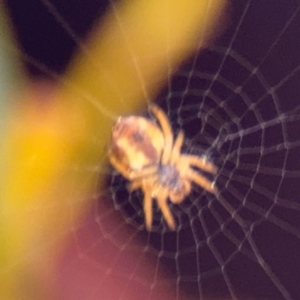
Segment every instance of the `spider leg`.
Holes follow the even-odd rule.
[[[143,206],[145,217],[145,222],[146,228],[149,232],[151,230],[153,217],[152,206],[151,188],[149,187],[144,187],[144,199]]]
[[[180,157],[180,153],[181,149],[184,139],[184,135],[183,131],[180,131],[174,143],[174,144],[171,155],[170,164],[173,165],[174,165],[179,158]]]
[[[167,204],[167,197],[163,196],[160,196],[157,198],[157,202],[160,209],[168,225],[171,230],[175,230],[175,222],[173,217]]]
[[[108,153],[109,160],[113,167],[126,178],[129,179],[130,175],[128,168],[118,161],[112,153],[110,150]]]
[[[187,172],[187,173],[185,177],[200,186],[207,191],[213,194],[217,193],[216,192],[216,189],[214,183],[210,181],[203,176],[199,174],[191,169]]]
[[[167,116],[166,115],[159,107],[154,104],[151,104],[149,108],[155,116],[159,122],[164,136],[165,143],[165,147],[162,155],[161,162],[163,164],[168,164],[170,160],[172,150],[173,146],[173,134],[172,129]]]
[[[195,155],[181,155],[181,159],[185,161],[187,165],[195,166],[196,167],[200,169],[208,172],[214,174],[216,174],[218,169],[217,168],[216,166],[211,163],[207,162],[205,159],[201,159],[201,158]]]
[[[142,188],[143,180],[141,179],[135,179],[137,180],[133,180],[130,184],[129,183],[127,187],[129,191],[133,191],[138,189],[141,188]]]

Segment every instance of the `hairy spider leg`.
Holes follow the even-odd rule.
[[[145,215],[145,220],[146,228],[149,232],[151,230],[153,217],[152,207],[152,203],[151,190],[152,190],[150,186],[144,186],[144,194],[143,207]]]
[[[216,192],[215,185],[210,181],[203,176],[196,172],[191,169],[189,169],[186,173],[184,177],[189,180],[193,181],[195,183],[200,186],[207,191],[213,194],[217,193]]]
[[[170,123],[169,124],[168,118],[164,112],[157,106],[155,104],[151,104],[149,108],[155,116],[159,122],[160,125],[164,136],[165,146],[162,154],[161,163],[162,165],[168,164],[170,159],[173,146],[173,134]]]
[[[149,232],[151,230],[152,224],[153,215],[152,208],[152,197],[151,193],[152,189],[150,186],[143,185],[144,181],[143,179],[136,179],[128,185],[128,188],[131,192],[140,188],[142,189],[144,193],[143,204],[143,209],[145,217],[145,222],[146,228]]]
[[[185,163],[191,166],[194,166],[200,169],[208,172],[214,174],[216,174],[218,169],[217,168],[216,166],[211,163],[207,162],[205,159],[201,159],[201,158],[195,155],[181,155],[181,159],[187,162]]]
[[[142,188],[143,183],[143,179],[136,179],[134,180],[130,183],[128,185],[128,190],[131,191],[132,191]]]
[[[179,158],[180,157],[181,149],[184,139],[184,135],[183,131],[180,131],[174,143],[174,144],[171,155],[170,163],[171,165],[175,165]]]
[[[158,206],[162,213],[162,214],[168,225],[168,226],[171,230],[175,230],[175,222],[166,201],[168,195],[168,191],[160,191],[156,194],[160,195],[157,197],[152,197],[152,193],[153,189],[150,185],[143,185],[143,179],[137,179],[132,182],[129,186],[130,190],[135,190],[141,188],[144,192],[143,207],[145,215],[145,220],[146,228],[149,232],[151,230],[153,217],[152,206],[152,199],[156,199]]]
[[[164,195],[159,195],[157,198],[158,207],[159,207],[168,225],[168,226],[171,230],[175,230],[175,222],[173,217],[167,204],[167,193],[162,194]]]

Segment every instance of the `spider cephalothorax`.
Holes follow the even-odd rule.
[[[180,151],[184,140],[184,133],[180,131],[174,143],[173,133],[167,117],[161,109],[152,104],[150,109],[159,122],[159,125],[147,118],[135,116],[123,117],[119,118],[113,130],[112,137],[112,143],[108,153],[109,159],[112,165],[126,178],[131,181],[130,190],[142,189],[144,193],[144,208],[146,228],[151,229],[153,216],[152,209],[152,200],[156,200],[161,211],[170,229],[175,230],[175,222],[167,203],[168,198],[172,202],[177,204],[182,202],[191,191],[191,186],[192,182],[200,186],[207,191],[214,194],[216,191],[215,184],[203,176],[196,172],[195,167],[210,173],[214,174],[218,171],[214,165],[195,155],[182,154]]]

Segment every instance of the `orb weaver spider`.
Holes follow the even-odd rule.
[[[170,229],[175,231],[175,222],[167,203],[168,198],[174,204],[180,204],[190,192],[192,183],[196,184],[208,192],[214,194],[216,190],[215,184],[197,172],[195,168],[214,174],[217,172],[217,167],[205,159],[197,156],[181,153],[181,148],[184,141],[184,132],[180,131],[175,141],[169,120],[166,115],[158,106],[151,104],[149,108],[158,121],[158,124],[149,119],[143,117],[135,116],[120,117],[113,129],[111,145],[108,152],[109,161],[115,169],[131,182],[129,188],[131,191],[141,189],[144,193],[143,209],[144,209],[146,229],[151,230],[153,217],[152,206],[152,201],[156,200],[159,208]]]

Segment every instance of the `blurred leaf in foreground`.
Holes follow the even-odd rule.
[[[119,115],[133,111],[154,96],[165,81],[171,70],[175,70],[179,63],[194,49],[206,44],[214,34],[217,20],[226,2],[222,0],[206,1],[193,0],[159,1],[134,0],[122,2],[109,13],[99,28],[94,31],[86,45],[87,51],[78,56],[58,88],[41,83],[37,83],[22,89],[22,93],[13,97],[19,104],[4,113],[10,116],[1,128],[2,146],[0,150],[2,159],[1,176],[1,231],[0,238],[1,248],[0,257],[2,285],[0,289],[1,299],[47,299],[56,298],[51,287],[53,276],[59,254],[67,242],[70,232],[83,217],[89,206],[89,197],[99,174],[82,172],[86,166],[97,166],[106,161],[105,147],[109,142],[112,124]],[[9,100],[6,95],[1,101],[1,106]]]

